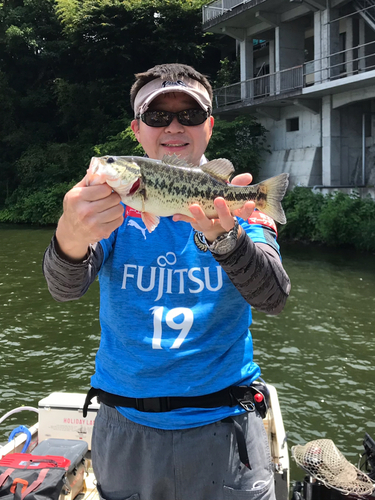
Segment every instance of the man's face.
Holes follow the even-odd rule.
[[[150,127],[140,120],[133,120],[131,124],[132,129],[136,137],[149,157],[155,159],[161,160],[164,155],[171,155],[175,153],[188,162],[195,165],[199,165],[200,160],[205,151],[212,134],[212,130],[214,122],[213,117],[209,117],[203,124],[196,126],[184,126],[179,123],[176,116],[170,125],[165,127]],[[149,110],[159,110],[177,112],[189,109],[199,108],[198,104],[193,98],[182,92],[174,92],[160,95],[151,102]]]

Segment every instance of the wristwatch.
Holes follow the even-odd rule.
[[[235,219],[235,223],[233,228],[228,232],[221,235],[209,245],[208,244],[208,249],[214,254],[223,255],[231,251],[235,248],[238,236],[239,226],[237,219]]]

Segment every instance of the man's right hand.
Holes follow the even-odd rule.
[[[58,252],[64,257],[74,261],[81,261],[86,257],[89,245],[109,237],[112,232],[122,224],[124,208],[120,203],[121,199],[117,193],[113,192],[111,187],[106,184],[87,186],[85,177],[65,195],[63,205],[63,214],[59,221],[56,232],[56,237],[58,245]]]

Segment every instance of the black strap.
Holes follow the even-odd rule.
[[[25,489],[24,485],[20,484],[21,483],[16,483],[14,486],[14,496],[13,500],[22,500],[22,493]]]
[[[190,407],[197,408],[215,408],[223,406],[227,406],[231,407],[240,405],[247,411],[254,411],[254,393],[259,392],[251,386],[234,386],[206,395],[190,397],[130,398],[116,395],[94,388],[89,389],[83,408],[83,418],[87,416],[88,407],[92,402],[92,398],[97,397],[99,402],[111,407],[121,407],[134,408],[140,411],[147,412],[166,412],[177,409]]]
[[[91,387],[88,392],[86,396],[83,408],[83,417],[86,418],[87,414],[88,408],[92,403],[92,398],[98,395],[97,393],[97,389]]]
[[[245,436],[241,426],[233,417],[228,417],[221,422],[225,422],[232,423],[234,426],[236,437],[238,449],[240,460],[247,468],[251,470],[251,467],[247,449]]]

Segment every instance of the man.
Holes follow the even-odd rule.
[[[88,395],[99,394],[101,405],[94,425],[92,457],[100,495],[105,500],[217,500],[232,498],[274,499],[273,471],[265,431],[259,411],[254,408],[252,383],[260,376],[260,369],[253,361],[252,339],[248,329],[251,319],[251,305],[267,313],[276,314],[282,310],[290,289],[289,280],[281,264],[274,221],[254,211],[254,202],[248,202],[233,216],[222,198],[214,200],[219,219],[209,220],[199,205],[191,205],[191,217],[179,215],[163,218],[155,231],[147,234],[139,212],[120,204],[120,197],[107,185],[87,186],[84,178],[64,198],[64,211],[44,260],[44,271],[51,293],[56,300],[69,300],[81,297],[99,272],[101,341],[96,360],[96,370],[91,382],[94,389]],[[214,120],[211,114],[212,90],[206,78],[189,66],[166,63],[138,75],[130,93],[135,115],[131,125],[136,137],[150,158],[159,159],[174,153],[194,166],[205,163],[204,153],[212,133]],[[236,177],[232,182],[242,186],[251,182],[250,173]]]

